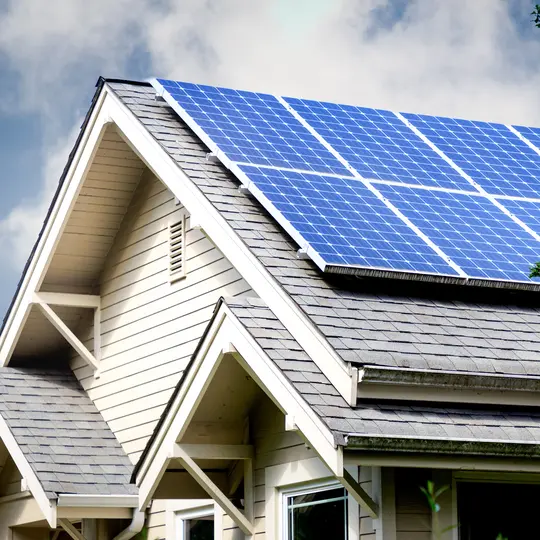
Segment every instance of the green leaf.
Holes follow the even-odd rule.
[[[538,262],[537,262],[530,268],[530,272],[529,277],[532,278],[536,277],[540,277],[540,261]],[[540,23],[540,12],[539,14],[539,25]]]

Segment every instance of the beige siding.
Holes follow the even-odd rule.
[[[431,540],[431,513],[424,495],[420,490],[420,486],[425,486],[427,481],[430,477],[430,471],[418,469],[401,469],[397,468],[395,472],[396,508],[396,524],[397,532],[396,536],[397,540]]]
[[[359,512],[360,523],[359,526],[359,536],[361,540],[374,540],[376,539],[373,520],[361,506]],[[371,467],[362,466],[360,469],[359,479],[361,487],[371,496],[373,495],[372,491],[373,487],[373,468]]]
[[[78,358],[73,360],[74,371],[132,460],[136,462],[211,316],[215,305],[220,296],[235,296],[251,293],[248,285],[205,235],[200,230],[188,229],[186,236],[186,278],[173,284],[169,283],[168,262],[168,225],[184,211],[181,205],[177,205],[171,192],[152,176],[147,176],[139,186],[112,248],[101,279],[102,315],[101,328],[102,350],[102,367],[100,379],[94,378],[92,370]],[[92,350],[92,329],[89,329],[85,343]]]

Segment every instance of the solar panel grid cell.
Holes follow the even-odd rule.
[[[336,150],[350,163],[361,176],[367,179],[388,180],[420,185],[458,189],[474,189],[465,179],[402,122],[394,113],[387,111],[290,98],[284,99]]]
[[[524,197],[540,197],[540,160],[538,154],[530,148],[505,126],[501,124],[402,113],[405,118],[419,130],[479,185],[491,195],[506,195]]]
[[[224,154],[233,162],[289,168],[350,176],[349,171],[272,95],[218,88],[161,80],[158,82],[174,101],[178,105],[198,124]]]
[[[416,189],[398,186],[378,185],[379,190],[457,264],[471,277],[504,280],[523,281],[527,275],[532,261],[540,260],[540,243],[495,206],[485,196]]]
[[[253,192],[296,241],[310,253],[321,269],[338,266],[446,276],[463,276],[491,280],[527,281],[530,266],[540,258],[540,243],[533,234],[540,235],[540,202],[509,199],[500,196],[540,198],[540,155],[505,125],[409,114],[398,115],[389,111],[290,98],[168,81],[157,81],[156,88],[212,150],[220,150],[223,161],[244,182],[248,182]],[[540,128],[515,127],[532,144],[540,145]],[[345,160],[364,178],[355,178],[346,167]],[[496,196],[512,215],[507,215],[495,203]]]
[[[381,268],[391,270],[418,271],[456,276],[456,272],[359,180],[315,175],[290,171],[241,166],[240,170],[248,177],[309,245],[330,265],[346,264],[369,268]]]

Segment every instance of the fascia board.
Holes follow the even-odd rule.
[[[110,89],[106,87],[110,101],[109,111],[112,119],[126,140],[157,177],[165,184],[187,209],[193,221],[200,225],[229,261],[234,261],[235,266],[243,277],[289,330],[293,336],[349,404],[354,404],[356,400],[356,378],[352,378],[349,369],[316,326],[301,310],[286,291],[281,287],[255,255],[249,249],[224,218],[144,126]]]
[[[48,498],[37,476],[24,455],[4,419],[0,415],[0,438],[6,447],[17,468],[26,482],[27,486],[51,528],[56,528],[56,502]]]
[[[59,494],[57,504],[58,507],[82,507],[105,508],[113,507],[116,508],[120,507],[125,508],[134,508],[138,507],[138,495],[93,495],[71,494]]]
[[[229,352],[235,355],[238,361],[267,393],[284,413],[293,415],[300,433],[336,476],[343,476],[343,463],[342,454],[336,446],[332,433],[291,385],[284,375],[260,347],[226,306],[222,304],[215,319],[220,322],[206,335],[206,342],[199,352],[190,368],[191,373],[178,394],[165,422],[154,442],[152,450],[147,455],[137,477],[136,482],[139,487],[139,506],[142,510],[148,503],[171,458],[176,441],[183,435],[224,353]]]

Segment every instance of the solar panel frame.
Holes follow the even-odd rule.
[[[394,112],[348,105],[342,105],[319,101],[285,97],[284,100],[316,131],[365,179],[395,181],[399,183],[456,189],[475,189],[465,177],[457,171],[404,123]]]
[[[494,205],[490,198],[480,194],[429,190],[407,186],[381,185],[378,189],[458,265],[463,269],[471,280],[492,281],[514,283],[530,283],[528,277],[531,261],[540,260],[540,242],[527,231]]]
[[[220,159],[224,155],[228,161],[261,166],[268,166],[347,176],[351,176],[350,172],[282,105],[276,97],[272,95],[207,86],[156,79],[152,83],[157,92],[168,102],[175,111]],[[221,103],[228,109],[226,117],[218,106],[211,107],[207,102],[195,103],[194,95],[200,95],[202,100],[210,100],[210,94],[214,104]],[[244,112],[254,113],[259,117],[249,122],[245,118]],[[232,135],[224,136],[227,129]]]
[[[309,257],[325,272],[382,277],[389,277],[401,279],[411,279],[425,281],[458,283],[474,285],[486,285],[492,287],[507,287],[530,290],[540,290],[540,283],[536,281],[512,281],[490,277],[471,277],[464,274],[460,276],[438,274],[430,274],[423,271],[413,271],[390,269],[370,266],[369,268],[351,265],[327,264],[323,259],[295,229],[289,221],[282,216],[263,193],[242,169],[243,165],[250,165],[235,162],[228,157],[197,122],[172,99],[167,99],[168,103],[201,139],[215,155],[259,201],[265,207],[296,242],[301,247],[300,252]],[[378,185],[390,185],[396,182],[380,180],[367,180],[363,178],[351,168],[345,167],[346,174],[329,174],[329,176],[351,180],[356,176],[368,187],[379,194],[380,198],[384,200],[384,196],[378,191]],[[493,203],[498,204],[506,213],[511,214],[502,204],[506,199],[511,199],[515,197],[502,195],[498,198],[492,195],[486,194]],[[516,218],[511,218],[525,231],[534,234],[534,238],[540,239],[540,235],[533,231],[527,231],[528,227]],[[287,171],[317,174],[321,175],[321,171],[308,171],[287,167]],[[467,192],[474,188],[474,182],[468,181],[466,174],[461,174],[467,181]],[[272,170],[279,170],[279,167],[261,167]],[[448,189],[434,188],[438,191],[448,192]],[[397,181],[397,185],[407,186],[408,185]],[[392,113],[399,119],[400,113]],[[285,97],[276,99],[283,101]],[[346,165],[346,160],[340,160]],[[462,190],[449,190],[459,192]],[[306,127],[311,127],[308,122]],[[455,168],[459,173],[459,167]],[[338,158],[342,157],[337,153]]]
[[[438,148],[474,182],[486,192],[494,196],[540,197],[540,162],[537,152],[504,124],[477,121],[409,113],[400,113],[407,121]]]
[[[393,268],[365,263],[347,264],[348,267],[354,267],[358,274],[367,275],[409,276],[416,275],[428,275],[447,281],[458,281],[466,279],[455,270],[420,236],[378,198],[375,190],[362,181],[352,178],[327,177],[289,170],[262,169],[255,166],[238,165],[234,164],[234,173],[301,247],[302,252],[311,258],[322,270],[342,266],[336,259],[332,260],[329,253],[325,256],[324,250],[317,248],[315,240],[301,230],[302,216],[311,211],[312,222],[318,222],[312,233],[314,237],[327,228],[333,227],[332,222],[323,223],[320,214],[317,219],[317,205],[305,197],[299,201],[294,199],[301,197],[296,187],[292,186],[282,189],[278,197],[273,197],[271,191],[264,183],[256,179],[257,173],[269,177],[273,172],[279,176],[273,178],[277,183],[290,184],[289,178],[294,176],[297,183],[307,183],[312,185],[314,197],[317,190],[320,195],[326,187],[326,193],[338,194],[341,208],[333,200],[331,206],[340,213],[347,211],[347,200],[343,197],[346,193],[349,200],[369,197],[378,208],[378,212],[372,212],[371,218],[376,220],[375,214],[385,213],[395,221],[393,225],[386,221],[384,225],[395,229],[397,234],[403,236],[405,229],[414,242],[425,251],[422,256],[418,253],[419,258],[424,257],[428,264],[439,265],[441,271],[420,270],[406,267],[407,262],[403,262],[402,268]],[[289,215],[287,207],[305,211]],[[378,241],[385,243],[383,231],[373,231],[381,237]],[[334,242],[337,236],[346,237],[342,234],[333,236]],[[374,237],[369,242],[378,240]],[[332,180],[332,185],[326,181]]]

